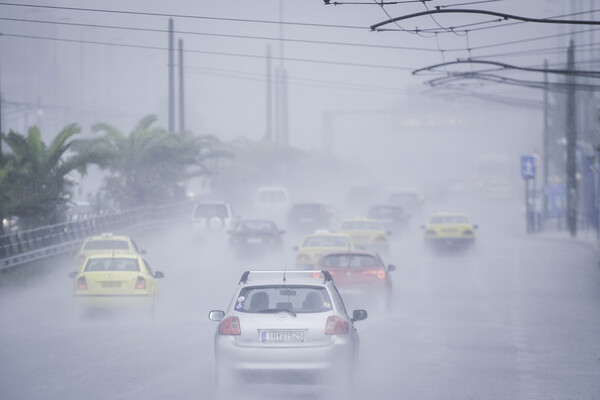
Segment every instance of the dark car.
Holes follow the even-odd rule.
[[[328,271],[333,278],[344,301],[350,304],[356,303],[360,304],[369,303],[377,309],[384,311],[391,305],[392,287],[392,282],[389,272],[394,271],[396,266],[390,265],[386,266],[382,259],[376,252],[362,251],[354,251],[332,252],[323,256],[314,268]]]
[[[387,230],[393,232],[406,228],[410,220],[410,216],[405,213],[403,207],[396,205],[376,205],[369,208],[367,215],[370,218],[379,220]]]
[[[287,223],[288,229],[293,232],[307,234],[321,229],[326,230],[334,230],[337,224],[337,212],[328,205],[324,203],[315,202],[313,203],[299,203],[293,204],[288,214]]]
[[[283,239],[282,235],[286,232],[277,227],[276,223],[270,220],[249,220],[241,220],[237,222],[232,230],[228,231],[230,235],[229,243],[233,250],[239,255],[245,255],[260,254],[265,252],[281,250],[283,247]]]

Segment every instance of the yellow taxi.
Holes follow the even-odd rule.
[[[307,235],[303,240],[301,245],[293,248],[297,251],[296,263],[296,267],[301,268],[312,268],[324,254],[331,252],[343,250],[350,251],[356,249],[351,239],[347,234],[341,233],[334,233],[326,231],[318,231],[314,233]]]
[[[102,233],[104,234],[87,237],[82,244],[76,256],[77,266],[81,266],[88,256],[96,254],[121,254],[125,253],[140,254],[145,254],[145,251],[139,250],[135,242],[130,237],[123,235],[114,235],[111,233]]]
[[[421,227],[425,230],[424,237],[426,245],[438,249],[455,249],[469,247],[475,243],[475,231],[478,227],[464,214],[443,212],[435,214],[430,218],[428,224]]]
[[[355,218],[343,220],[340,226],[339,232],[350,236],[351,240],[357,248],[380,250],[388,250],[388,232],[379,220],[362,217]]]
[[[127,253],[117,254],[95,254],[87,257],[79,272],[70,272],[69,277],[74,279],[73,292],[77,302],[85,310],[95,309],[126,308],[145,308],[153,310],[159,294],[159,288],[155,280],[165,276],[160,270],[153,273],[149,265],[139,254]]]

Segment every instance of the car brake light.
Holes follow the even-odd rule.
[[[146,281],[142,276],[138,276],[137,281],[136,279],[135,289],[146,289]]]
[[[218,330],[220,335],[241,335],[241,329],[238,317],[232,316],[227,318],[220,322]]]
[[[386,271],[384,270],[367,270],[369,271],[364,271],[363,274],[368,275],[375,275],[380,279],[385,279],[386,277]]]
[[[325,334],[330,335],[347,334],[349,330],[348,323],[340,317],[336,316],[331,316],[327,318]]]
[[[87,284],[85,277],[81,276],[83,277],[78,278],[77,283],[77,289],[88,289]]]
[[[309,261],[309,257],[308,256],[304,254],[300,254],[297,259],[298,259],[299,262],[304,262]]]
[[[323,276],[321,272],[313,272],[312,277],[316,279],[323,278]]]

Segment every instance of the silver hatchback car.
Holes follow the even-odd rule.
[[[354,310],[352,318],[348,316],[341,298],[328,271],[246,271],[243,275],[226,312],[218,310],[209,311],[209,319],[220,322],[215,334],[216,383],[220,389],[226,389],[240,383],[302,384],[324,385],[349,384],[358,353],[359,337],[353,322],[368,318],[366,310]]]

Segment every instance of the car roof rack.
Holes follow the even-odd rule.
[[[329,271],[325,270],[294,270],[290,271],[286,271],[288,277],[295,275],[303,275],[310,276],[313,278],[319,277],[319,273],[323,278],[323,282],[333,282],[333,278]],[[263,271],[247,271],[243,272],[239,282],[240,284],[244,284],[248,282],[251,273],[255,276],[264,273],[264,274],[283,273],[284,271],[261,270]]]

